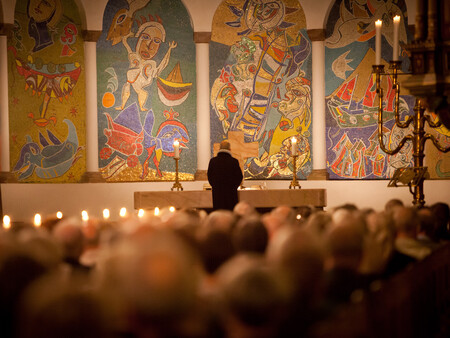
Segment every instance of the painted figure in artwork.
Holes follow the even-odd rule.
[[[244,14],[244,18],[248,31],[245,33],[249,39],[259,45],[259,54],[255,61],[254,77],[251,89],[251,94],[244,97],[238,111],[234,117],[231,127],[232,130],[243,130],[247,140],[252,141],[259,140],[263,134],[268,115],[267,109],[271,102],[274,86],[279,83],[283,67],[290,55],[285,30],[278,27],[284,19],[285,13],[285,7],[283,2],[279,1],[261,0],[263,1],[248,1]]]
[[[128,8],[122,8],[116,12],[109,28],[107,37],[106,39],[112,42],[112,46],[122,41],[122,37],[130,33],[133,22],[133,19],[135,12],[145,7],[151,0],[127,0],[128,4]]]
[[[311,111],[310,113],[311,98],[310,81],[302,76],[298,76],[286,82],[286,92],[285,97],[278,105],[278,110],[283,117],[292,122],[297,118],[302,126],[302,129],[306,130],[311,122]]]
[[[297,71],[309,52],[308,44],[302,35],[292,36],[286,30],[295,24],[285,21],[285,15],[293,13],[298,9],[286,7],[282,1],[276,0],[247,0],[241,9],[230,5],[229,10],[237,17],[236,21],[225,23],[231,27],[248,27],[244,31],[237,33],[243,37],[231,47],[231,55],[235,61],[233,65],[224,67],[220,78],[213,84],[212,93],[221,94],[211,98],[215,104],[216,113],[221,121],[225,132],[229,130],[240,130],[244,132],[246,141],[259,141],[263,137],[271,105],[275,102],[277,90],[280,84],[291,76]],[[231,103],[239,101],[239,110],[233,111],[230,105],[224,108],[220,98]],[[230,95],[231,86],[239,87],[239,95]],[[222,92],[227,89],[227,96]]]
[[[311,45],[303,29],[303,14],[301,8],[290,1],[274,0],[245,0],[239,7],[228,2],[223,8],[228,19],[222,24],[236,37],[226,40],[218,33],[216,41],[224,41],[229,48],[229,54],[211,88],[211,104],[225,136],[231,131],[243,131],[245,143],[258,142],[259,146],[258,155],[248,160],[244,167],[246,178],[268,178],[283,177],[288,174],[285,151],[283,142],[295,135],[306,140],[307,146],[303,149],[309,149],[310,134],[308,130],[311,123],[311,93],[308,72]],[[310,156],[306,155],[304,166],[310,160]],[[304,167],[305,174],[310,169]]]
[[[161,73],[168,65],[172,49],[176,48],[177,44],[175,41],[170,42],[168,50],[159,65],[153,59],[157,53],[162,43],[165,42],[165,30],[161,22],[153,21],[143,21],[136,34],[138,40],[135,47],[135,51],[132,50],[128,42],[128,38],[135,35],[131,32],[127,35],[122,37],[122,42],[128,53],[128,58],[130,62],[130,68],[127,73],[127,82],[123,85],[121,98],[123,103],[116,109],[123,110],[131,94],[131,88],[134,89],[138,96],[139,107],[141,111],[146,111],[145,104],[148,96],[148,92],[145,88],[151,85],[154,79],[158,77]]]
[[[27,8],[29,19],[28,32],[31,38],[35,39],[35,45],[32,51],[35,52],[39,51],[53,44],[52,37],[50,31],[54,29],[59,21],[63,12],[62,5],[60,0],[29,0]]]

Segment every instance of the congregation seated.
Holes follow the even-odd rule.
[[[395,247],[400,252],[415,259],[420,260],[424,258],[430,254],[432,250],[426,245],[418,240],[418,236],[420,225],[420,220],[418,214],[418,210],[412,207],[398,207],[393,214],[396,231]]]
[[[368,292],[374,282],[385,281],[430,256],[448,242],[449,213],[445,203],[418,210],[390,200],[385,210],[359,209],[354,205],[345,204],[329,211],[282,206],[260,215],[246,202],[234,211],[218,210],[207,214],[201,210],[164,211],[161,216],[149,215],[140,219],[132,217],[115,222],[92,221],[88,225],[68,218],[39,229],[29,225],[0,232],[0,336],[9,338],[48,337],[131,337],[224,337],[307,337],[324,319],[332,317],[342,307],[353,302],[359,294]],[[83,256],[90,264],[83,264]],[[72,273],[81,270],[82,274]]]

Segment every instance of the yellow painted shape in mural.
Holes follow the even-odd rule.
[[[219,42],[231,46],[241,39],[238,33],[248,29],[245,18],[246,14],[242,15],[240,19],[230,10],[231,6],[242,9],[243,1],[239,0],[229,0],[227,1],[223,1],[218,7],[213,18],[211,41]],[[286,34],[290,35],[294,40],[297,36],[300,29],[306,28],[306,19],[302,8],[298,0],[279,0],[271,2],[282,2],[285,8],[284,21],[295,24],[285,30]],[[232,27],[224,23],[228,22],[237,22],[240,21],[240,27]]]

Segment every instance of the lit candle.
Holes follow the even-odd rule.
[[[4,215],[3,220],[3,228],[6,230],[10,229],[11,225],[10,217],[8,215]]]
[[[122,207],[120,210],[119,214],[121,218],[122,216],[122,218],[125,217],[127,215],[127,211],[125,207]]]
[[[41,215],[38,213],[36,213],[34,217],[34,226],[36,227],[40,227],[42,222],[41,219]]]
[[[146,212],[142,209],[139,209],[138,212],[138,217],[140,218],[144,217],[145,213]]]
[[[177,158],[178,160],[179,156],[179,141],[177,140],[175,140],[173,144],[174,150],[174,158]]]
[[[376,30],[375,49],[376,54],[375,63],[377,65],[381,65],[381,35],[382,21],[380,20],[376,20],[375,25]]]
[[[58,211],[56,214],[57,219],[62,219],[63,217],[63,215],[61,211]]]
[[[297,155],[297,139],[294,137],[292,137],[291,140],[291,152],[293,156]]]
[[[103,216],[104,220],[108,220],[110,217],[110,213],[109,209],[105,208],[104,210],[103,208]]]
[[[89,220],[88,212],[85,210],[84,209],[81,213],[82,217],[82,219],[85,223],[86,222]]]
[[[398,61],[399,53],[399,30],[400,20],[400,16],[396,15],[393,19],[394,30],[393,33],[393,56],[392,60],[394,61]]]
[[[175,207],[171,206],[170,205],[169,210],[171,213],[175,212],[176,208],[175,210]]]
[[[158,207],[155,207],[154,211],[154,215],[157,216],[159,216],[160,210]]]

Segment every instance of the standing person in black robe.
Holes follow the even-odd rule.
[[[209,182],[212,188],[213,208],[215,210],[222,209],[229,210],[233,210],[234,206],[238,203],[238,194],[237,189],[242,182],[243,176],[238,160],[231,155],[231,147],[229,142],[226,140],[221,142],[219,151],[218,151],[217,155],[210,160],[207,173]]]

